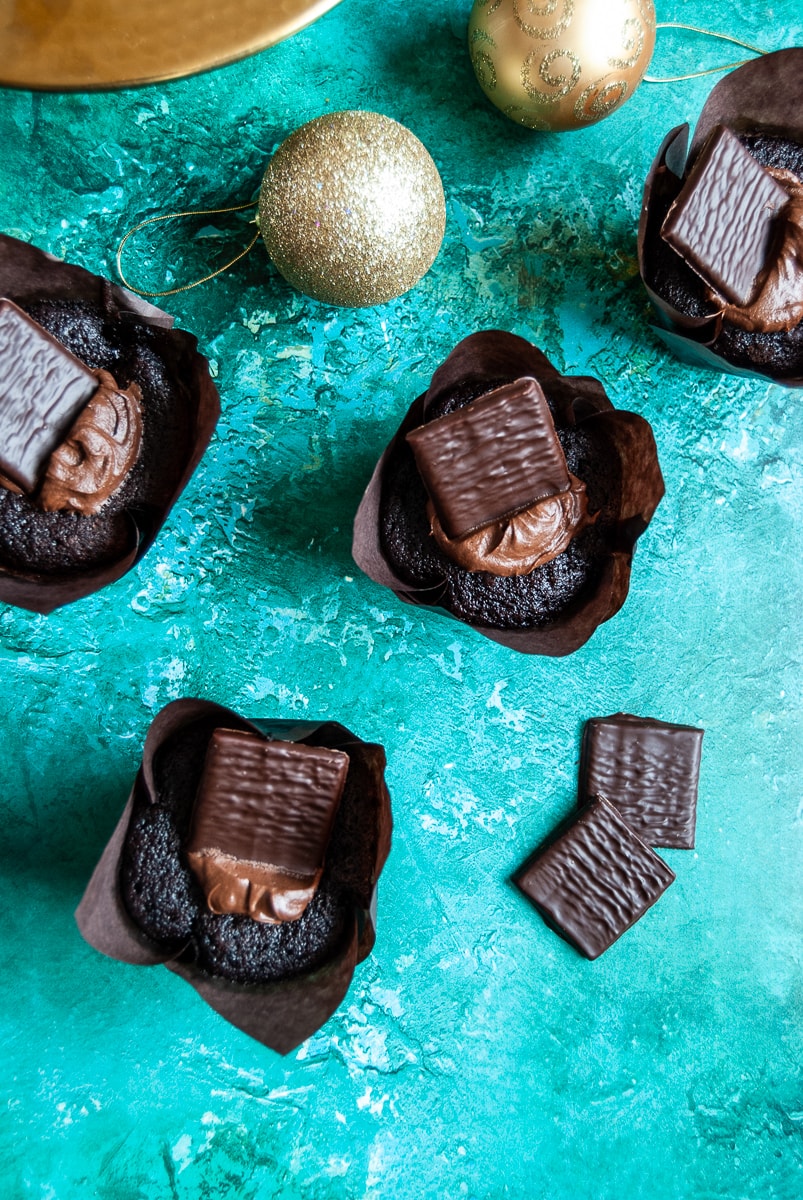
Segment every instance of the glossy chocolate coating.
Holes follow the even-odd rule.
[[[580,802],[601,793],[616,807],[636,834],[651,846],[689,849],[694,848],[698,786],[703,730],[622,713],[588,721],[584,731],[580,770]]]
[[[312,898],[319,879],[348,768],[348,757],[340,751],[266,740],[251,732],[218,728],[210,740],[196,802],[187,850],[188,860],[205,891],[210,909],[215,912],[239,912],[270,923],[297,919]]]
[[[757,279],[764,268],[772,245],[775,220],[788,198],[786,191],[753,157],[727,128],[719,126],[711,134],[668,213],[662,227],[662,236],[717,293],[733,303],[746,305],[754,295]]]
[[[586,483],[589,507],[601,514],[597,522],[572,539],[564,554],[525,575],[503,576],[464,570],[439,544],[432,535],[428,496],[406,438],[398,435],[390,450],[382,487],[380,522],[382,546],[402,585],[419,589],[423,603],[440,605],[467,623],[504,629],[541,627],[580,604],[601,576],[617,493],[623,487],[619,456],[609,450],[609,443],[567,420],[563,410],[554,420],[570,472]],[[436,399],[425,414],[435,419],[476,400],[483,386],[472,382]]]
[[[0,487],[0,600],[43,614],[82,598],[122,577],[146,553],[207,445],[219,413],[219,399],[194,336],[173,328],[173,318],[123,289],[72,264],[56,260],[30,244],[0,234],[0,294],[11,299],[46,331],[94,372],[104,369],[131,395],[135,385],[142,398],[142,439],[140,451],[124,479],[95,513],[78,518],[73,507],[44,512],[38,492],[29,497]]]
[[[629,827],[616,809],[602,797],[597,797],[584,807],[544,845],[516,876],[515,883],[541,912],[547,922],[589,959],[594,959],[607,949],[651,907],[674,880],[674,873]]]
[[[348,768],[348,757],[340,751],[266,740],[244,731],[217,729],[210,742],[194,814],[188,851],[216,850],[245,861],[269,864],[302,874],[316,872],[321,865]]]
[[[35,491],[46,462],[98,387],[98,381],[93,372],[10,300],[3,298],[0,302],[0,471],[26,492]]]
[[[570,482],[566,461],[543,390],[533,378],[522,378],[494,390],[469,405],[412,430],[406,437],[414,452],[417,466],[441,524],[449,538],[458,538],[501,518],[531,506],[540,499],[569,490]]]
[[[769,168],[769,172],[787,191],[788,201],[780,218],[775,252],[761,277],[756,294],[747,306],[725,305],[722,310],[724,320],[747,332],[787,332],[799,325],[803,319],[803,183],[789,170]]]

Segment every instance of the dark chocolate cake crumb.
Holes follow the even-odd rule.
[[[322,883],[300,920],[273,926],[259,923],[247,916],[202,912],[196,920],[194,932],[197,965],[210,974],[245,984],[280,980],[313,970],[331,959],[342,942],[348,909],[343,903],[340,891]]]
[[[655,196],[647,235],[650,243],[651,275],[645,280],[652,290],[681,313],[690,317],[714,317],[718,307],[706,297],[706,286],[702,280],[660,236],[660,229],[674,196],[668,188],[662,205]],[[710,349],[734,366],[750,370],[756,369],[771,373],[776,379],[799,378],[803,373],[803,321],[789,331],[763,333],[746,331],[723,321],[721,332],[710,345]],[[741,142],[765,168],[789,170],[803,181],[803,147],[786,139],[774,136],[737,134]]]
[[[160,805],[143,807],[132,820],[127,836],[127,853],[121,868],[123,893],[130,898],[130,904],[137,907],[137,920],[143,932],[155,940],[178,948],[186,942],[192,931],[191,915],[198,898],[193,896],[192,879],[180,861],[180,844],[174,813]],[[154,872],[148,866],[154,863],[160,864],[160,871]]]
[[[760,164],[766,168],[789,170],[799,178],[803,180],[803,146],[783,138],[770,136],[764,134],[740,135],[740,141],[750,151]]]
[[[304,974],[331,960],[344,941],[354,907],[367,907],[370,898],[359,894],[357,880],[366,878],[365,864],[375,856],[375,823],[365,809],[371,781],[358,757],[353,754],[319,889],[300,920],[279,925],[261,924],[246,916],[210,913],[201,890],[182,853],[208,742],[220,718],[206,718],[181,728],[160,747],[152,763],[157,804],[136,797],[122,857],[121,889],[125,905],[134,922],[153,940],[172,949],[187,944],[183,957],[211,975],[246,984],[267,983]]]
[[[542,381],[570,472],[586,483],[590,511],[600,513],[596,523],[584,529],[561,555],[526,575],[504,577],[485,572],[469,572],[458,566],[439,547],[431,535],[426,492],[409,445],[403,438],[396,445],[386,469],[380,513],[380,533],[383,549],[394,571],[412,588],[426,589],[429,604],[445,608],[466,623],[504,630],[543,628],[557,618],[577,610],[597,585],[610,552],[612,513],[622,484],[617,458],[585,428],[559,424],[547,382]],[[464,384],[430,406],[425,421],[444,416],[512,380],[501,379]]]
[[[43,575],[78,573],[118,561],[132,543],[132,520],[143,536],[150,535],[158,521],[160,509],[174,490],[192,440],[192,400],[181,379],[184,365],[177,357],[175,345],[165,330],[133,320],[125,321],[78,302],[46,301],[19,305],[91,369],[103,368],[111,373],[122,389],[135,382],[141,388],[144,408],[143,441],[139,456],[124,482],[95,517],[65,511],[45,513],[30,498],[0,488],[0,568]]]

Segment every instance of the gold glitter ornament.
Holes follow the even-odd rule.
[[[431,266],[440,248],[445,228],[445,201],[439,173],[426,148],[408,129],[384,115],[363,111],[340,111],[321,116],[298,129],[280,145],[264,173],[259,200],[259,225],[269,256],[282,276],[300,291],[323,302],[350,308],[385,303],[411,288]]]
[[[655,41],[655,10],[653,0],[476,0],[469,21],[469,49],[476,76],[487,97],[511,120],[540,131],[561,131],[577,129],[599,121],[619,107],[637,88],[649,64]]]

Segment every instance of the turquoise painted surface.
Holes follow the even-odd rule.
[[[150,1200],[225,1197],[333,1200],[439,1197],[606,1200],[794,1198],[801,1194],[801,835],[800,620],[803,401],[778,387],[695,371],[672,360],[652,334],[633,254],[642,180],[664,131],[699,112],[711,80],[647,89],[605,123],[573,136],[532,136],[498,117],[475,86],[462,42],[468,4],[347,0],[312,28],[251,60],[197,79],[111,96],[0,95],[0,227],[100,272],[112,273],[112,249],[130,224],[152,213],[249,197],[274,146],[297,125],[329,108],[373,107],[407,123],[426,143],[443,173],[449,208],[446,242],[434,269],[414,293],[373,312],[337,312],[299,297],[269,270],[259,252],[215,283],[174,298],[173,310],[214,361],[225,411],[210,451],[145,562],[115,587],[50,618],[0,610],[0,674],[6,699],[0,759],[3,1051],[0,1192],[11,1200]],[[387,746],[397,837],[380,887],[379,940],[337,1016],[297,1052],[282,1060],[221,1022],[178,978],[105,960],[80,941],[71,914],[127,794],[147,725],[164,702],[181,695],[202,695],[255,715],[336,717]],[[349,557],[351,518],[372,465],[411,399],[460,336],[493,325],[533,338],[562,370],[599,375],[616,404],[641,412],[654,424],[668,493],[639,549],[626,608],[567,661],[520,658],[450,621],[406,607],[359,575]],[[587,964],[556,938],[505,881],[527,852],[573,805],[581,722],[621,708],[706,727],[696,852],[665,852],[679,879],[658,905],[600,961]],[[797,0],[707,5],[704,22],[776,48],[803,41]],[[192,238],[140,243],[144,270],[172,258],[176,280],[190,279],[246,232],[232,217]],[[684,19],[690,6],[662,4],[659,19]]]

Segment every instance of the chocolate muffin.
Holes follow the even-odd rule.
[[[36,372],[49,379],[28,339],[47,335],[94,378],[90,396],[51,430],[50,442],[43,446],[36,474],[20,482],[17,462],[0,462],[0,599],[43,613],[85,595],[120,577],[145,553],[205,449],[219,415],[219,398],[192,335],[171,328],[173,319],[112,284],[77,267],[57,261],[33,247],[9,237],[0,237],[0,296],[7,298],[1,315],[20,324],[26,315],[34,324],[16,339],[30,359],[29,377],[21,381],[29,396],[29,410],[4,408],[4,430],[21,429],[17,458],[25,457],[45,399]],[[6,361],[15,364],[21,357],[12,339]],[[11,386],[7,367],[0,391]]]
[[[500,331],[488,331],[465,338],[434,375],[429,390],[414,403],[375,471],[355,520],[354,558],[364,571],[408,602],[441,609],[496,641],[527,653],[563,655],[576,649],[625,602],[634,543],[648,523],[664,491],[654,440],[648,423],[635,414],[614,410],[600,383],[589,377],[561,377],[541,352],[522,339]],[[449,534],[439,519],[453,499],[437,493],[451,488],[458,509],[472,502],[485,474],[485,497]],[[416,442],[444,429],[444,453],[430,472]],[[476,434],[464,426],[476,421]]]
[[[285,1054],[324,1023],[342,1000],[356,964],[369,953],[375,937],[373,909],[376,882],[389,850],[391,820],[382,747],[364,743],[339,724],[247,721],[231,711],[203,701],[185,700],[168,705],[152,723],[129,804],[94,874],[76,915],[82,934],[94,947],[120,960],[146,964],[162,962],[189,981],[220,1014],[259,1040]],[[327,813],[316,834],[309,812],[318,797]],[[290,764],[289,776],[277,767],[276,756]],[[245,754],[253,768],[242,768]]]
[[[642,276],[662,325],[656,331],[682,359],[730,373],[762,376],[791,387],[803,386],[803,61],[803,49],[795,48],[772,53],[742,66],[717,84],[703,107],[687,157],[688,125],[678,126],[667,135],[650,170],[645,187],[639,233],[639,258]],[[750,264],[748,287],[740,294],[737,277]],[[686,236],[677,239],[673,230],[679,219],[686,225]]]

